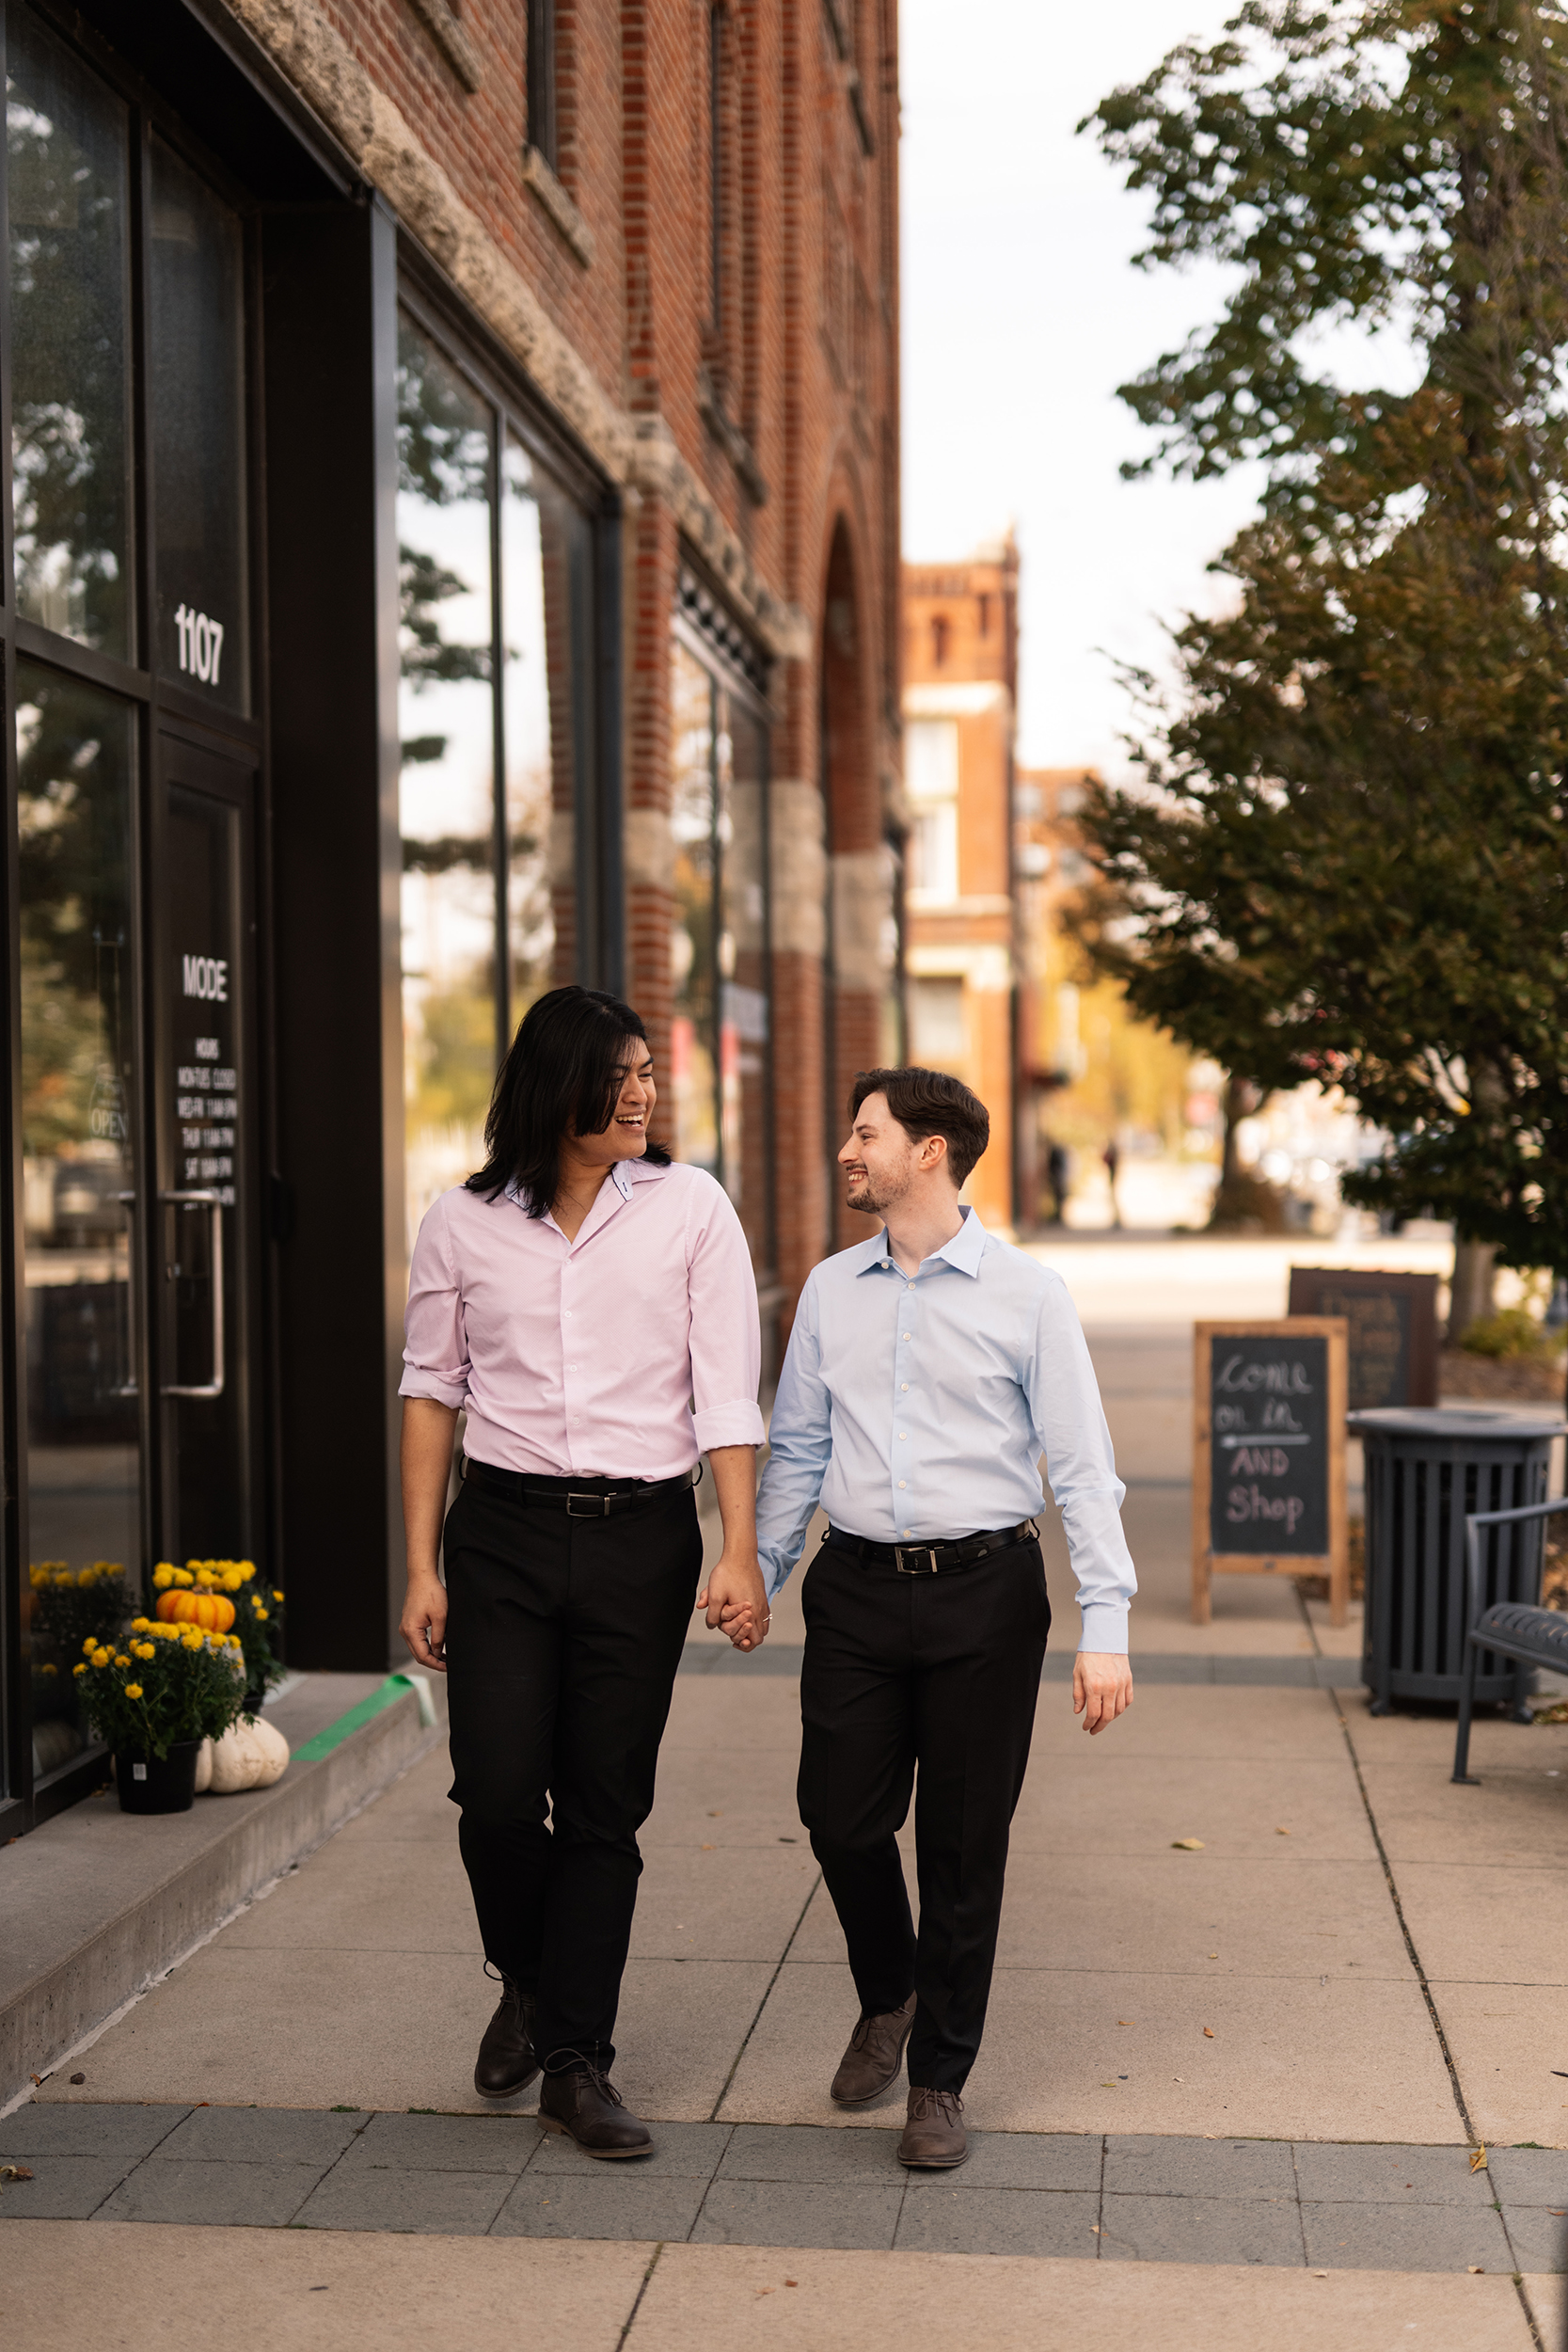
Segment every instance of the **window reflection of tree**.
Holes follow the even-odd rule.
[[[493,690],[489,554],[492,449],[490,413],[420,334],[404,323],[400,341],[399,428],[401,665],[406,710],[423,695],[469,688],[489,705]],[[404,820],[404,875],[420,880],[434,969],[406,973],[404,993],[409,1141],[433,1162],[416,1175],[413,1189],[427,1196],[467,1171],[481,1136],[495,1070],[494,794],[489,751],[494,733],[486,711],[482,776],[471,768],[451,777],[451,805],[462,830],[413,832]],[[444,731],[406,729],[402,745],[403,771],[439,768],[453,756],[474,758],[473,742],[454,744],[450,726]],[[465,506],[482,515],[471,578],[444,559],[438,514],[459,517]],[[449,606],[470,597],[481,606],[481,633],[467,640],[453,633]],[[461,958],[442,942],[443,930],[470,945]],[[474,954],[472,941],[487,933],[488,945]],[[420,531],[421,514],[430,517],[429,533]]]
[[[126,588],[127,452],[127,132],[124,107],[23,9],[9,12],[8,132],[15,552],[19,609],[41,625],[111,652],[129,654]]]
[[[673,654],[673,736],[670,821],[674,852],[671,967],[673,1005],[670,1071],[677,1156],[712,1170],[718,1164],[715,883],[714,687],[707,671],[677,642]]]
[[[129,725],[124,708],[91,688],[25,662],[18,664],[18,795],[24,1210],[28,1300],[28,1420],[34,1445],[134,1444],[135,1430],[129,1305],[129,1222],[120,1195],[135,1188],[131,1111],[135,1100],[129,947]],[[135,1489],[135,1456],[128,1451],[119,1472],[106,1461],[89,1483],[108,1514],[102,1540],[125,1552],[125,1497]],[[50,1518],[41,1487],[35,1503],[35,1537]]]

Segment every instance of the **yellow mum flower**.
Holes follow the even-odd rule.
[[[48,1569],[32,1564],[29,1568],[29,1580],[32,1589],[37,1590],[46,1587],[50,1581]]]
[[[200,1632],[194,1630],[182,1637],[182,1645],[189,1650],[199,1651],[204,1645],[204,1640]]]
[[[89,1655],[97,1649],[98,1645],[96,1637],[89,1636],[84,1640],[83,1646],[84,1652]]]
[[[106,1648],[96,1648],[92,1654],[90,1662],[94,1668],[101,1668],[108,1665],[111,1661],[111,1654]]]
[[[144,1661],[151,1661],[156,1655],[156,1645],[150,1641],[133,1645],[134,1654]]]
[[[74,1677],[80,1677],[87,1671],[87,1663],[85,1661],[77,1663],[72,1670]]]
[[[140,1699],[143,1694],[143,1687],[138,1683],[128,1683],[125,1687],[125,1694],[127,1698],[134,1700]]]
[[[55,1676],[57,1672],[56,1666],[51,1662],[46,1662],[39,1669],[43,1676],[52,1677]]]
[[[175,1576],[175,1570],[170,1563],[158,1563],[153,1571],[153,1581],[155,1587],[161,1590],[166,1589],[172,1585]]]
[[[176,1567],[171,1574],[173,1582],[183,1587],[194,1586],[195,1579],[192,1569]]]
[[[284,1598],[284,1594],[282,1590],[274,1588],[272,1596],[274,1601],[280,1604]]]

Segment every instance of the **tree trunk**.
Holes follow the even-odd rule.
[[[1470,1325],[1493,1313],[1496,1249],[1492,1245],[1456,1239],[1447,1340],[1449,1346],[1457,1346]]]

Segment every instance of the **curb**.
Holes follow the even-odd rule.
[[[82,1920],[71,1947],[25,1978],[0,2001],[0,2111],[183,1958],[264,1886],[318,1846],[438,1741],[445,1731],[427,1681],[391,1676],[366,1699],[297,1748],[284,1775],[270,1788],[212,1801],[225,1809],[208,1833],[204,1799],[191,1816],[148,1817],[149,1848],[168,1820],[183,1824],[186,1851],[170,1859],[150,1852],[148,1878],[129,1900],[105,1905],[102,1917]],[[30,1908],[35,1916],[90,1911],[93,1865],[105,1817],[85,1821],[79,1805],[19,1843],[8,1856],[12,1931]],[[111,1827],[117,1841],[135,1820],[116,1814]]]

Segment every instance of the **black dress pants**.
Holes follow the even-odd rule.
[[[613,1518],[569,1518],[563,1504],[516,1496],[469,1475],[447,1518],[444,1540],[452,1799],[461,1807],[460,1844],[488,1962],[536,1998],[535,2046],[546,2073],[585,2060],[608,2071],[641,1863],[636,1834],[653,1806],[657,1753],[700,1573],[703,1546],[691,1491],[664,1494]]]
[[[1039,1547],[1028,1539],[959,1572],[922,1577],[862,1565],[853,1554],[824,1542],[808,1572],[801,1599],[807,1630],[801,1682],[803,1733],[799,1807],[843,1928],[863,2015],[888,2012],[918,1994],[907,2060],[910,2085],[960,2091],[980,2046],[994,1960],[1010,1826],[1026,1767],[1051,1616]],[[895,1838],[907,1817],[913,1788],[920,1915],[916,1935]]]

